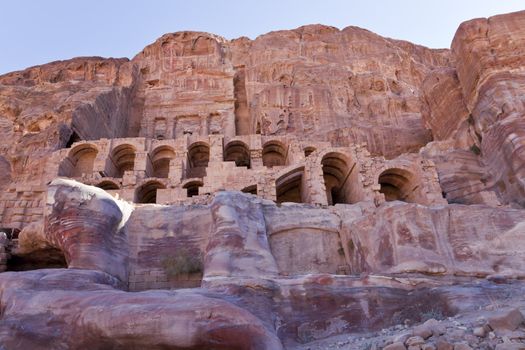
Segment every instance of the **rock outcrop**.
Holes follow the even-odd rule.
[[[108,195],[103,190],[66,180],[56,180],[49,186],[44,233],[38,246],[33,245],[33,254],[52,246],[64,254],[69,269],[43,270],[1,274],[0,279],[3,310],[0,332],[7,347],[95,347],[129,348],[144,346],[194,348],[206,347],[250,349],[278,349],[282,341],[288,347],[341,334],[379,329],[407,319],[418,322],[424,314],[433,313],[449,316],[477,308],[476,296],[485,293],[486,285],[458,287],[458,276],[485,277],[497,281],[522,277],[524,273],[520,257],[525,249],[516,243],[523,241],[525,219],[521,210],[462,205],[431,207],[393,202],[376,209],[372,203],[320,208],[303,204],[287,204],[281,207],[253,196],[236,192],[219,192],[209,204],[190,208],[156,207],[155,226],[177,239],[153,239],[150,222],[144,220],[153,209],[147,206],[133,207]],[[208,232],[206,242],[194,245],[184,240],[184,225],[173,225],[173,214],[182,209],[186,216],[208,218],[199,227]],[[201,272],[201,287],[178,292],[151,290],[164,287],[158,283],[174,278],[180,283],[191,277],[190,272]],[[147,262],[134,259],[149,249],[157,252],[156,261],[172,261],[173,266],[161,265],[159,270],[149,259],[149,275],[135,273],[147,269]],[[187,271],[184,264],[191,264],[194,256],[202,258],[201,271]],[[389,279],[377,276],[359,278],[343,276],[348,272],[397,276]],[[153,319],[139,316],[152,312],[157,316]],[[124,290],[143,290],[138,295]],[[183,253],[182,249],[191,250],[191,255]],[[32,327],[18,328],[21,323]],[[30,306],[38,302],[38,310]]]

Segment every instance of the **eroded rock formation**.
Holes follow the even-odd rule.
[[[7,349],[169,349],[280,349],[325,348],[325,340],[425,321],[428,315],[439,318],[495,311],[503,303],[514,308],[512,312],[495,313],[460,340],[433,320],[411,330],[409,335],[382,339],[381,346],[398,349],[428,346],[516,346],[523,325],[518,298],[523,292],[525,237],[523,134],[525,45],[525,11],[462,23],[449,49],[437,50],[379,36],[357,27],[338,28],[316,25],[269,33],[252,40],[245,38],[229,40],[207,33],[183,32],[164,35],[131,59],[78,58],[34,67],[0,76],[0,215],[0,286],[0,346]]]

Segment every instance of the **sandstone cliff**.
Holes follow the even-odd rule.
[[[8,349],[141,349],[281,349],[326,348],[325,339],[351,335],[338,348],[366,346],[353,335],[368,334],[388,349],[517,348],[525,335],[522,308],[525,219],[525,158],[523,145],[525,102],[525,11],[465,22],[459,28],[449,49],[436,50],[380,36],[360,28],[313,25],[265,34],[255,39],[228,40],[210,33],[180,32],[162,36],[131,59],[87,57],[51,63],[0,76],[0,270],[0,310],[0,347]],[[476,329],[465,328],[449,317],[459,317]],[[414,328],[408,326],[430,318],[439,318]],[[495,313],[505,305],[514,309]]]

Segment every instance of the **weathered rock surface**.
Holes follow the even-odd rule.
[[[490,289],[492,294],[503,293],[504,288],[485,281],[482,285],[459,287],[453,275],[484,276],[498,272],[502,278],[514,278],[524,273],[516,257],[523,253],[517,245],[525,231],[519,229],[524,215],[521,210],[461,205],[434,207],[392,202],[376,209],[372,203],[321,208],[309,205],[289,204],[278,207],[273,203],[239,192],[219,192],[209,204],[193,207],[135,206],[115,199],[99,189],[67,180],[55,180],[49,187],[44,231],[39,234],[38,244],[23,243],[19,249],[35,252],[53,247],[65,255],[69,269],[43,270],[1,274],[0,278],[3,312],[0,324],[0,339],[10,347],[50,347],[137,348],[143,346],[193,348],[205,347],[251,349],[278,349],[282,343],[288,348],[344,333],[366,332],[407,320],[419,322],[425,314],[449,315],[478,308],[478,299]],[[154,264],[149,250],[155,249],[157,262],[169,256],[191,258],[178,250],[181,246],[202,259],[201,288],[178,291],[150,291],[162,287],[169,274],[166,266]],[[427,322],[412,332],[424,340],[431,336],[438,337],[445,332],[439,324]],[[194,246],[185,237],[186,224],[193,230],[198,227],[209,232],[206,240],[196,239]],[[388,273],[391,277],[372,276],[363,278],[329,275],[346,271]],[[128,272],[144,270],[149,263],[163,273],[142,275]],[[197,226],[191,226],[192,210],[205,219]],[[150,230],[168,233],[173,239],[162,238]],[[427,274],[428,278],[405,277],[411,273]],[[282,250],[297,247],[287,258]],[[147,220],[155,207],[155,223]],[[466,246],[465,241],[476,241],[478,246]],[[183,220],[173,224],[174,214]],[[501,231],[501,235],[491,236],[492,230]],[[289,274],[307,276],[282,278]],[[139,317],[152,312],[156,317]],[[128,289],[149,291],[130,293]],[[485,256],[484,266],[479,256]]]
[[[243,277],[276,276],[278,272],[277,264],[271,252],[266,234],[266,230],[262,206],[258,200],[246,198],[244,194],[239,193],[219,192],[215,197],[211,205],[213,224],[209,242],[206,248],[204,278],[213,277]]]
[[[281,349],[281,344],[277,337],[249,312],[212,295],[208,296],[202,291],[155,291],[140,293],[126,293],[115,288],[119,283],[107,274],[91,270],[59,269],[4,274],[0,276],[0,287],[2,291],[2,320],[0,324],[0,339],[3,347],[17,349],[81,348],[102,349],[137,349],[146,347],[154,349],[176,348],[187,349],[213,348],[218,349]]]
[[[494,330],[508,330],[513,331],[519,327],[525,320],[522,313],[517,309],[509,309],[507,310],[502,310],[495,314],[491,315],[488,321],[489,326]]]
[[[0,77],[0,129],[2,158],[0,163],[2,167],[11,170],[4,172],[11,175],[12,181],[23,181],[32,185],[40,183],[40,178],[44,176],[46,156],[52,151],[66,146],[73,133],[77,134],[77,139],[96,139],[104,137],[117,137],[126,135],[128,131],[126,127],[130,101],[132,77],[127,59],[76,58],[68,61],[55,62],[18,72],[9,73]]]
[[[124,225],[132,209],[126,203],[114,200],[111,196],[101,189],[90,187],[68,180],[55,180],[49,187],[45,225],[46,237],[52,245],[62,251],[69,267],[97,270],[105,272],[123,281],[127,281],[127,264],[128,254],[126,238],[121,229]]]
[[[497,193],[502,202],[523,206],[523,188],[522,177],[523,159],[522,150],[524,102],[523,92],[525,60],[524,47],[525,33],[523,27],[525,16],[524,11],[483,19],[476,19],[463,23],[459,28],[452,43],[452,54],[455,62],[453,70],[428,77],[424,85],[430,113],[426,114],[426,120],[438,138],[453,136],[450,127],[455,127],[456,137],[461,138],[463,143],[470,143],[471,150],[480,155],[486,170],[485,184]],[[438,100],[435,96],[442,96]],[[465,119],[469,125],[465,126]]]
[[[252,121],[252,128],[259,122],[263,134],[285,134],[327,140],[339,146],[366,141],[371,152],[391,157],[404,152],[416,150],[431,139],[421,120],[419,99],[421,82],[432,69],[449,65],[450,53],[446,50],[432,50],[406,42],[386,39],[360,28],[348,27],[342,30],[326,26],[314,25],[299,28],[295,30],[271,32],[252,41],[242,38],[231,42],[232,60],[243,78]],[[405,134],[409,129],[410,137],[396,137]]]
[[[521,257],[525,249],[523,245],[525,232],[525,212],[521,210],[475,206],[451,205],[436,207],[427,207],[413,204],[391,203],[383,205],[373,212],[357,218],[346,215],[344,209],[340,212],[342,220],[343,247],[352,248],[348,255],[352,257],[352,268],[357,271],[404,273],[416,272],[431,274],[447,274],[471,276],[488,276],[494,274],[505,273],[515,277],[522,277],[524,272],[521,261]]]

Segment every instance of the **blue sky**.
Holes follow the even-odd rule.
[[[2,17],[0,21],[0,74],[47,62],[81,56],[132,57],[148,44],[165,33],[186,30],[206,31],[221,35],[229,39],[244,36],[252,38],[272,30],[295,28],[304,24],[320,23],[341,28],[351,25],[362,27],[388,37],[407,40],[430,47],[448,47],[459,24],[465,20],[525,9],[525,1],[463,0],[418,1],[414,0],[381,1],[305,0],[228,0],[189,0],[183,1],[139,0],[1,0],[0,7]]]

